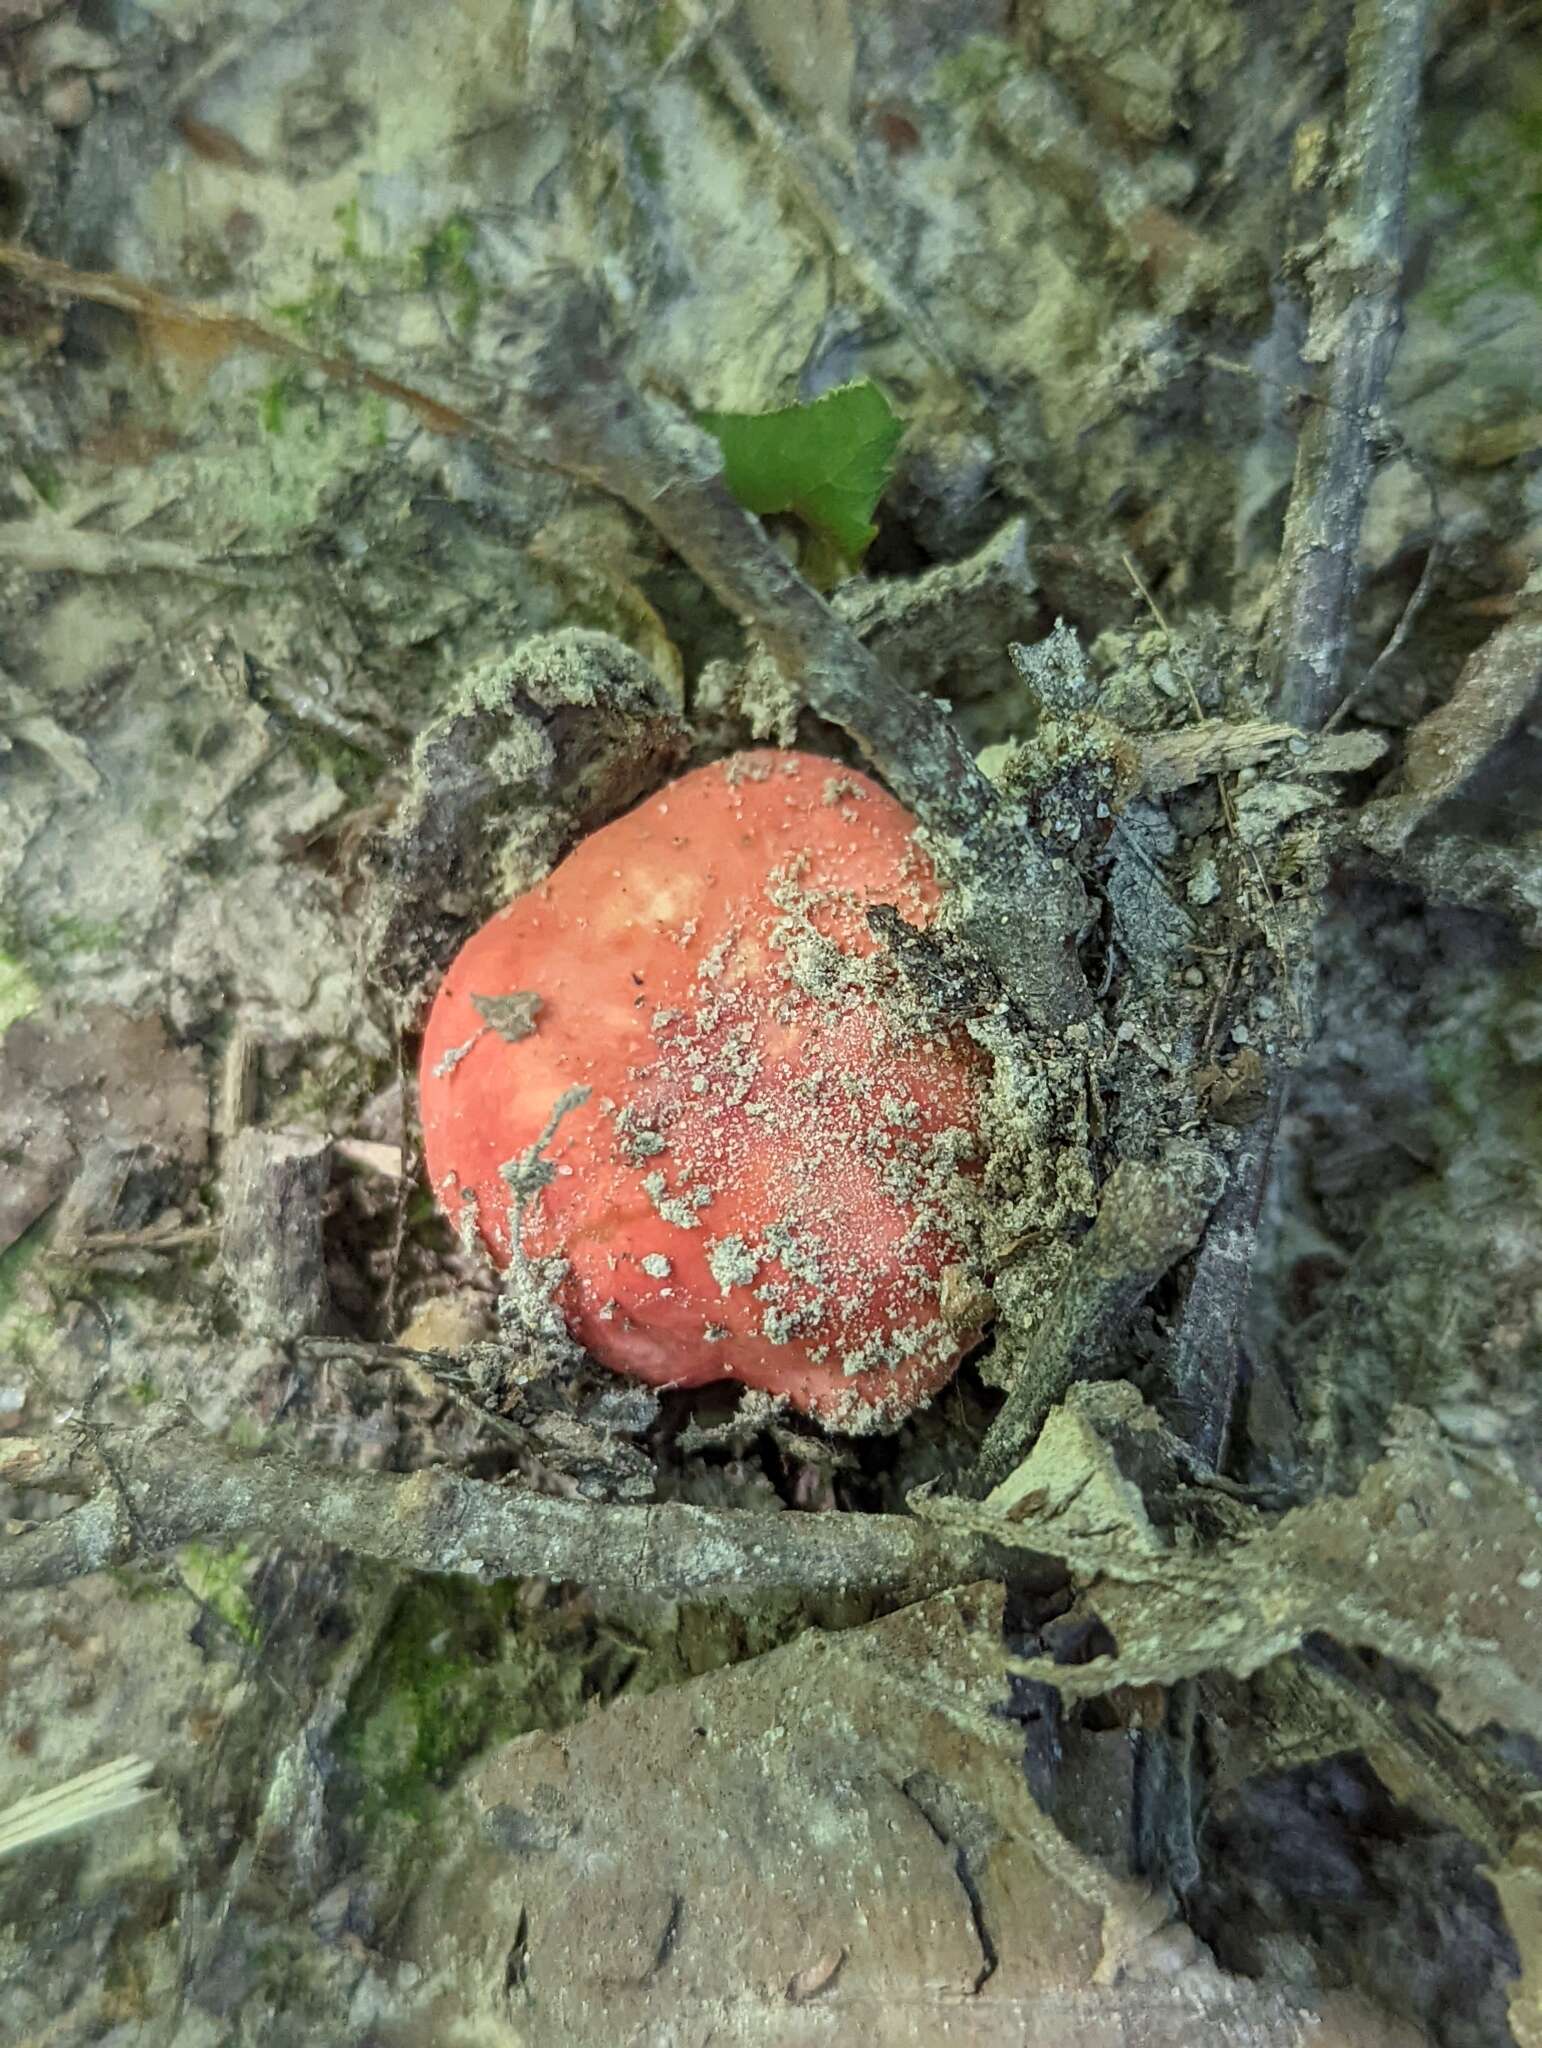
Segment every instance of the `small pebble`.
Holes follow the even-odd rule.
[[[1191,903],[1201,906],[1212,903],[1220,894],[1221,884],[1216,864],[1213,858],[1206,856],[1197,862],[1187,886],[1186,894]]]
[[[88,120],[94,108],[94,95],[90,80],[83,73],[67,73],[53,80],[43,92],[41,103],[43,113],[56,129],[67,131],[80,127]]]

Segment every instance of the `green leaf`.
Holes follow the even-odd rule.
[[[815,400],[759,414],[709,413],[700,416],[701,423],[717,440],[723,452],[725,482],[742,504],[757,514],[791,512],[854,565],[877,533],[872,514],[891,474],[893,456],[904,430],[881,389],[868,379],[839,386]]]

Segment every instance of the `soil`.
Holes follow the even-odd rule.
[[[1453,0],[1431,10],[1408,196],[1399,344],[1379,400],[1339,716],[1321,733],[1281,718],[1271,654],[1298,443],[1324,385],[1310,298],[1351,189],[1351,7],[1131,2],[465,0],[455,10],[186,0],[0,0],[0,1878],[0,2034],[27,2043],[608,2043],[1205,2040],[1532,2048],[1542,2040],[1542,1412],[1542,893],[1536,631],[1542,522],[1542,47],[1534,8]],[[904,426],[860,566],[790,513],[763,522],[893,681],[980,761],[986,798],[1033,840],[1085,1001],[1033,1022],[979,936],[1000,902],[929,810],[920,829],[946,889],[935,929],[876,916],[872,964],[793,945],[802,1001],[844,1000],[864,975],[908,1026],[974,1042],[985,1157],[946,1197],[969,1210],[970,1264],[942,1276],[942,1312],[987,1335],[933,1403],[896,1426],[848,1436],[730,1384],[657,1390],[607,1373],[570,1340],[547,1258],[496,1271],[423,1183],[414,1077],[425,999],[463,938],[589,834],[683,771],[771,741],[828,757],[832,804],[881,763],[808,675],[788,674],[611,477],[559,461],[518,366],[542,305],[576,273],[598,312],[583,345],[701,462],[693,416],[767,412],[872,378]],[[207,1442],[403,1482],[441,1467],[508,1499],[589,1507],[605,1574],[479,1573],[453,1529],[432,1572],[334,1537],[324,1477],[309,1527],[181,1521],[129,1453]],[[933,1572],[724,1584],[722,1514],[921,1531]],[[52,1832],[24,1802],[122,1758],[149,1765],[148,1796]],[[651,1578],[649,1543],[605,1551],[608,1511],[689,1510],[688,1592]],[[51,1579],[4,1575],[89,1495],[113,1535]],[[490,992],[482,1028],[517,1045],[540,1015],[528,985]],[[523,1202],[551,1171],[539,1142],[509,1176]],[[1361,29],[1417,0],[1360,0]]]

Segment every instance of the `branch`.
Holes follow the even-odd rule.
[[[503,459],[528,468],[532,461],[514,437],[452,405],[376,371],[341,353],[317,349],[250,318],[182,301],[131,278],[112,272],[85,273],[11,242],[0,242],[0,265],[51,297],[101,304],[134,317],[165,346],[190,348],[205,362],[243,349],[287,361],[350,389],[363,390],[405,406],[429,431],[452,438],[471,437],[497,450]]]
[[[0,1553],[0,1593],[60,1583],[138,1559],[160,1556],[196,1539],[226,1542],[253,1537],[279,1546],[322,1545],[415,1571],[465,1575],[484,1582],[511,1577],[542,1577],[584,1584],[600,1591],[697,1598],[734,1591],[868,1592],[900,1605],[953,1585],[999,1576],[1007,1554],[991,1541],[931,1528],[901,1516],[710,1510],[685,1505],[605,1506],[522,1493],[436,1468],[401,1477],[312,1465],[284,1451],[241,1456],[185,1424],[104,1432],[101,1441],[115,1483],[59,1518],[14,1534]]]
[[[1087,1013],[1091,1003],[1073,947],[1085,913],[1080,886],[982,773],[942,705],[893,682],[847,624],[802,577],[723,482],[717,445],[690,421],[643,397],[628,384],[603,343],[603,307],[576,274],[554,272],[536,304],[512,365],[512,389],[520,400],[531,450],[549,465],[620,498],[650,523],[791,679],[800,683],[813,710],[851,736],[929,832],[945,878],[961,896],[958,930],[994,968],[1003,986],[1035,1022],[1054,1030]]]
[[[1372,470],[1377,409],[1401,330],[1400,295],[1404,271],[1406,193],[1431,0],[1358,0],[1350,39],[1345,132],[1341,160],[1348,187],[1346,202],[1331,220],[1314,283],[1309,356],[1330,362],[1326,393],[1309,410],[1301,433],[1270,625],[1275,644],[1273,700],[1280,716],[1309,729],[1321,725],[1338,697],[1360,574],[1359,539]]]
[[[1358,773],[1374,765],[1388,750],[1389,741],[1381,734],[1367,730],[1332,735],[1303,733],[1293,726],[1269,721],[1232,722],[1209,720],[1130,741],[1136,759],[1139,787],[1152,794],[1169,794],[1205,779],[1270,761],[1291,750],[1293,771],[1307,775]]]
[[[112,534],[33,520],[0,524],[0,558],[32,573],[67,572],[104,577],[156,572],[201,579],[232,589],[257,590],[274,587],[260,576],[208,560],[175,542],[121,537]]]

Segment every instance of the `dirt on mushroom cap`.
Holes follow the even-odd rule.
[[[690,773],[586,840],[540,885],[491,919],[453,961],[428,1018],[421,1067],[426,1155],[435,1192],[453,1219],[469,1205],[493,1258],[509,1263],[514,1212],[502,1165],[534,1143],[563,1091],[588,1086],[589,1100],[565,1116],[545,1154],[553,1174],[524,1214],[523,1251],[566,1262],[557,1298],[575,1337],[603,1363],[661,1385],[738,1379],[848,1430],[888,1425],[929,1397],[955,1370],[962,1337],[940,1311],[942,1273],[968,1259],[962,1218],[979,1140],[981,1059],[964,1038],[929,1032],[911,1010],[865,919],[870,905],[892,903],[912,926],[931,923],[939,894],[906,812],[870,779],[811,755],[763,750]],[[515,1041],[486,1029],[477,1004],[518,990],[539,996],[533,1030]]]

